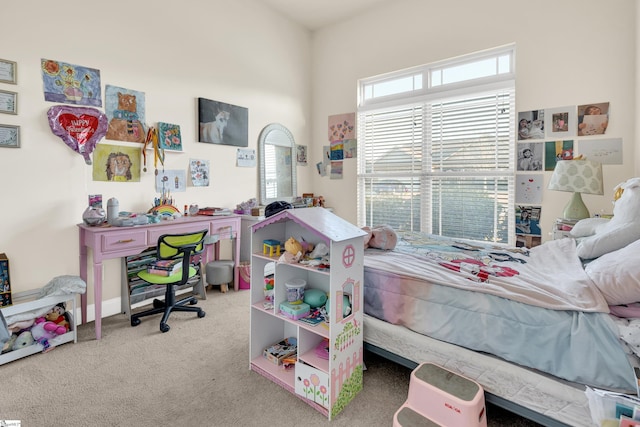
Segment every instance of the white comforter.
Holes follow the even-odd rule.
[[[411,245],[399,244],[393,252],[368,250],[364,266],[384,270],[389,270],[405,276],[427,279],[432,282],[467,290],[487,293],[532,305],[555,310],[571,310],[587,312],[610,312],[607,303],[586,273],[577,254],[574,239],[561,239],[549,241],[528,251],[518,248],[507,248],[499,246],[474,246],[463,243],[450,247],[451,240],[440,240],[436,239],[425,241],[410,241]]]

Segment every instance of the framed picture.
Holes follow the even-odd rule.
[[[8,125],[0,124],[0,147],[17,148],[20,146],[20,126]]]
[[[0,82],[4,83],[17,84],[17,62],[1,59],[0,60]]]
[[[246,108],[207,99],[203,98],[198,98],[199,128],[199,142],[246,147],[248,147],[248,109]]]
[[[0,113],[11,114],[17,114],[17,93],[15,92],[0,90]]]

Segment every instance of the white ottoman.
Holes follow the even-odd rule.
[[[205,277],[207,285],[220,285],[220,290],[224,293],[228,291],[228,286],[233,280],[235,263],[231,260],[218,260],[214,261],[211,261],[206,264],[205,271]]]

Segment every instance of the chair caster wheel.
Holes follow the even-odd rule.
[[[189,303],[190,305],[194,305],[197,304],[198,300],[197,302],[197,299],[194,298],[190,300]]]
[[[138,318],[131,318],[131,326],[133,327],[138,326],[141,322],[142,321]]]
[[[153,307],[155,308],[159,308],[164,307],[164,303],[161,301],[157,299],[154,299],[153,302]]]
[[[170,326],[169,325],[165,323],[161,323],[160,326],[160,331],[163,333],[165,333],[169,331],[170,330]]]
[[[206,314],[207,313],[202,310],[200,310],[197,314],[198,318],[202,318],[205,317]]]

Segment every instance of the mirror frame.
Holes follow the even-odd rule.
[[[278,123],[271,123],[263,128],[259,136],[259,168],[260,204],[265,206],[274,201],[280,201],[293,202],[297,195],[297,176],[296,151],[295,141],[291,132],[284,126]],[[291,155],[291,171],[292,193],[291,197],[266,198],[265,161],[265,147],[269,134],[275,131],[279,131],[284,133],[290,143]],[[285,146],[283,143],[277,145]]]

